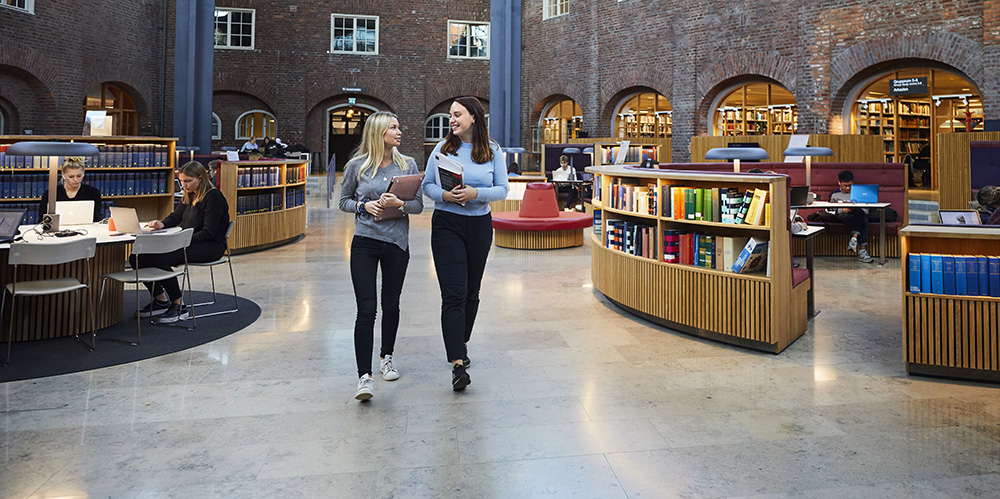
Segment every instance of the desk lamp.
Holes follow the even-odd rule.
[[[825,147],[812,147],[806,146],[804,147],[790,147],[784,151],[784,156],[804,156],[805,160],[806,176],[806,183],[811,192],[811,156],[834,156],[832,149]]]
[[[88,143],[60,142],[18,142],[13,144],[7,149],[6,154],[13,156],[44,156],[48,157],[69,156],[97,156],[99,152],[98,148],[92,144]],[[45,231],[55,231],[59,230],[58,217],[56,213],[57,189],[57,182],[59,166],[56,162],[49,161],[48,206],[43,218],[43,226]]]
[[[505,147],[501,149],[504,154],[505,163],[508,168],[510,163],[507,160],[507,154],[512,154],[517,155],[518,171],[519,176],[523,170],[524,166],[521,161],[520,154],[528,151],[522,147]]]
[[[713,148],[708,151],[705,156],[705,160],[720,160],[733,161],[734,169],[734,173],[740,173],[740,160],[756,160],[769,159],[769,155],[764,149],[757,147],[750,147],[746,148]]]

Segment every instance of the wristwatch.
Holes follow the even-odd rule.
[[[398,207],[398,208],[400,212],[405,214],[405,201],[403,204]]]

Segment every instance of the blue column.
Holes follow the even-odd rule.
[[[174,91],[174,110],[173,133],[178,139],[178,145],[199,147],[202,154],[207,154],[211,149],[211,123],[213,76],[214,28],[214,0],[177,0],[175,42]]]
[[[519,147],[521,138],[520,122],[521,38],[521,0],[491,0],[490,35],[490,136],[504,147]]]

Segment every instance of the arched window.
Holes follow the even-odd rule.
[[[136,107],[133,100],[126,91],[111,83],[103,83],[99,86],[96,86],[89,91],[85,99],[85,121],[86,119],[86,111],[106,111],[106,118],[111,120],[110,126],[105,128],[113,135],[138,135],[138,128]]]
[[[251,137],[259,138],[276,136],[276,119],[271,113],[261,110],[253,110],[240,115],[236,123],[236,139],[245,140]]]
[[[426,142],[438,142],[442,140],[446,137],[450,127],[449,126],[450,116],[447,114],[434,114],[425,121],[425,136],[424,138]]]
[[[663,96],[655,92],[637,93],[626,98],[616,113],[616,123],[617,137],[622,138],[647,137],[659,138],[672,137],[672,108],[668,100]]]
[[[217,114],[213,112],[211,119],[211,140],[221,140],[221,120]]]
[[[794,134],[797,130],[797,116],[796,103],[792,94],[780,85],[762,82],[740,85],[722,98],[715,112],[715,136],[773,135]]]
[[[582,110],[576,102],[567,98],[556,102],[547,109],[543,117],[544,143],[566,143],[568,139],[577,138],[582,130]]]
[[[887,72],[864,85],[851,106],[851,134],[881,135],[883,139],[883,159],[887,162],[903,162],[908,155],[913,161],[910,178],[910,189],[934,189],[937,181],[933,176],[938,134],[971,131],[982,131],[984,127],[982,95],[975,85],[962,76],[943,69],[909,68]]]

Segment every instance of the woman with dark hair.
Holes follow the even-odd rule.
[[[492,222],[489,203],[505,199],[508,193],[507,174],[499,145],[489,139],[484,109],[476,97],[459,97],[453,102],[450,109],[450,129],[444,141],[436,145],[428,160],[423,186],[424,193],[435,201],[431,231],[432,254],[442,296],[441,315],[442,329],[448,361],[452,363],[452,386],[455,391],[464,390],[471,380],[467,372],[469,365],[467,348],[479,306],[479,293],[488,255],[492,244]],[[463,183],[448,191],[443,190],[435,174],[437,154],[464,165]]]
[[[197,161],[191,161],[182,166],[177,175],[183,190],[183,198],[173,212],[161,221],[153,220],[148,225],[152,230],[179,226],[183,229],[193,228],[192,242],[187,249],[187,262],[212,262],[222,257],[226,249],[226,233],[229,223],[229,207],[225,196],[214,186],[204,165]],[[177,278],[173,277],[147,285],[153,300],[139,312],[140,317],[159,316],[156,322],[167,323],[190,319],[189,309],[182,304],[182,294]],[[158,255],[146,254],[139,259],[134,254],[130,259],[131,264],[140,268],[153,267],[169,270],[185,263],[184,250],[180,249],[173,252]]]

